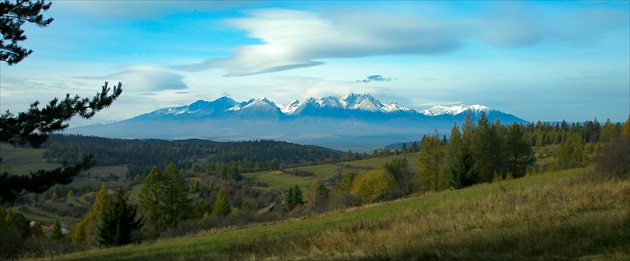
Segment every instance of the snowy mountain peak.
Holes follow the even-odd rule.
[[[280,108],[281,112],[288,115],[292,115],[295,114],[296,110],[300,107],[301,103],[297,99],[287,104],[277,104],[278,108]]]
[[[437,105],[430,108],[422,111],[422,114],[429,116],[451,115],[455,116],[465,112],[470,111],[475,114],[479,114],[482,112],[487,112],[492,110],[485,106],[477,104],[471,105],[470,106],[463,104],[460,105],[448,106]]]
[[[307,108],[311,109],[325,109],[359,111],[388,113],[401,112],[412,113],[416,111],[400,105],[396,103],[387,104],[381,102],[368,94],[358,94],[350,93],[340,97],[329,96],[320,98],[308,98],[305,102],[300,102],[296,100],[288,104],[277,105],[284,114],[291,115],[296,115]]]

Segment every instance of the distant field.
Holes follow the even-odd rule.
[[[298,185],[304,188],[313,182],[320,179],[329,178],[337,174],[344,174],[350,172],[354,172],[360,174],[366,171],[370,168],[380,168],[386,163],[397,157],[404,157],[409,161],[409,165],[412,170],[417,169],[417,153],[404,154],[406,155],[401,154],[396,156],[392,155],[387,157],[362,160],[343,162],[336,164],[325,164],[286,169],[289,171],[298,169],[304,171],[312,172],[315,176],[300,177],[284,173],[281,171],[266,171],[242,174],[245,178],[264,183],[273,188],[287,189],[291,186]]]
[[[5,143],[0,143],[0,156],[3,160],[0,164],[0,173],[8,172],[14,174],[25,174],[42,169],[48,170],[56,168],[61,166],[61,164],[55,163],[46,163],[43,157],[43,153],[46,149],[17,148]]]
[[[630,180],[594,180],[587,175],[589,168],[549,173],[490,184],[482,184],[465,189],[413,196],[395,201],[348,209],[311,217],[245,227],[216,230],[181,238],[161,240],[154,243],[90,251],[52,258],[57,260],[182,260],[307,259],[311,260],[332,259],[404,260],[416,258],[425,259],[514,260],[549,259],[630,260],[630,215],[628,203],[630,199]]]

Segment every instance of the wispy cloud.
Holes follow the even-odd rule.
[[[218,67],[227,71],[226,76],[242,76],[281,71],[324,64],[321,60],[331,58],[347,58],[386,55],[433,55],[447,53],[460,49],[470,40],[477,41],[499,48],[519,48],[549,42],[559,42],[576,44],[593,43],[607,32],[627,25],[628,13],[619,10],[593,9],[582,11],[567,11],[567,15],[553,16],[535,11],[532,7],[511,3],[497,5],[486,14],[465,18],[450,17],[446,19],[419,15],[396,13],[384,13],[361,10],[346,12],[319,13],[304,11],[281,9],[267,9],[251,11],[247,17],[233,19],[226,21],[229,25],[247,31],[250,38],[257,39],[262,43],[237,47],[231,57],[207,59],[201,63],[177,67],[177,69],[192,71],[200,71]]]
[[[437,21],[421,17],[365,12],[346,14],[332,14],[326,16],[311,12],[280,9],[266,9],[251,12],[251,16],[227,21],[230,25],[248,31],[250,37],[258,39],[263,43],[238,47],[232,57],[217,59],[209,59],[199,64],[180,67],[178,69],[197,71],[212,68],[221,68],[228,71],[227,76],[241,76],[280,71],[324,64],[316,59],[361,57],[379,55],[417,53],[415,54],[433,54],[451,51],[459,47],[461,36],[465,32],[445,21]]]
[[[361,80],[356,80],[356,82],[364,83],[375,82],[388,82],[394,80],[395,80],[395,78],[389,77],[384,77],[380,75],[369,75],[371,76],[367,76],[365,79]]]
[[[184,81],[183,82],[184,76],[180,74],[172,72],[160,67],[139,65],[122,67],[118,72],[105,76],[100,76],[78,77],[76,78],[91,79],[116,79],[124,83],[124,90],[127,92],[153,92],[167,90],[180,90],[188,88]]]

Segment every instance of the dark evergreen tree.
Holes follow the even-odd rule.
[[[295,185],[293,191],[293,197],[294,197],[293,201],[296,205],[299,204],[303,204],[304,202],[303,198],[303,194],[299,186],[297,185]]]
[[[507,136],[504,144],[503,145],[503,152],[507,170],[511,174],[513,178],[519,178],[524,176],[528,167],[534,164],[535,160],[531,146],[523,139],[523,133],[519,124],[515,123],[509,126]]]
[[[496,132],[488,122],[487,116],[482,112],[478,120],[476,130],[472,142],[472,150],[474,159],[480,174],[480,182],[491,182],[495,174],[499,173],[502,169],[501,147],[502,143]]]
[[[402,196],[410,195],[413,191],[413,180],[414,174],[409,168],[408,161],[404,158],[394,158],[391,162],[387,162],[384,166],[387,171],[394,176],[397,182],[399,191]]]
[[[478,172],[474,163],[469,147],[466,147],[456,123],[455,123],[451,131],[450,141],[447,147],[447,153],[446,157],[447,161],[447,172],[450,176],[449,181],[449,187],[457,189],[470,186],[478,182]]]
[[[136,220],[136,216],[137,208],[129,204],[128,194],[120,187],[118,187],[112,196],[112,198],[105,207],[98,227],[99,241],[102,246],[118,246],[128,244],[132,242],[132,234],[143,227],[142,218]]]
[[[295,200],[294,191],[293,186],[290,186],[288,190],[287,194],[285,198],[285,206],[287,209],[288,210],[292,210],[296,204],[294,200]]]

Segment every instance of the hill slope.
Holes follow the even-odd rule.
[[[98,250],[56,257],[55,260],[195,260],[292,259],[302,258],[319,260],[324,259],[428,259],[509,260],[598,258],[623,260],[630,258],[630,218],[627,205],[630,200],[630,180],[610,180],[594,179],[587,169],[579,169],[490,184],[485,184],[466,189],[413,196],[405,199],[335,212],[313,217],[232,229],[218,230],[182,238],[165,240],[150,244]]]

